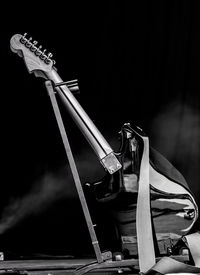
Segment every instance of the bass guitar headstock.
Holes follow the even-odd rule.
[[[50,72],[53,68],[55,62],[52,58],[52,53],[46,53],[46,49],[42,50],[42,46],[37,46],[38,42],[34,40],[35,41],[32,41],[32,37],[28,38],[26,36],[26,32],[24,35],[18,34],[13,35],[10,41],[10,47],[13,52],[18,54],[19,56],[23,58],[29,73],[35,73],[36,76],[42,77],[46,78],[46,73]]]

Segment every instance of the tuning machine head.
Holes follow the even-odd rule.
[[[55,60],[52,60],[52,58],[53,54],[49,52],[50,53],[46,53],[47,50],[45,49],[43,50],[41,45],[37,46],[38,42],[36,40],[32,41],[32,37],[28,38],[27,37],[27,33],[23,33],[25,34],[21,37],[20,42],[25,45],[26,48],[30,49],[31,53],[32,52],[48,65],[52,62],[54,66],[56,64]]]

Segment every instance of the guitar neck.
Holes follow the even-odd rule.
[[[89,143],[100,160],[100,161],[103,166],[111,175],[121,168],[121,164],[116,157],[111,147],[105,139],[97,128],[84,110],[69,89],[65,84],[61,86],[55,88],[59,96],[70,114],[72,118],[83,134]],[[61,78],[55,70],[51,70],[51,71],[46,73],[48,79],[52,80],[56,84],[64,81]]]

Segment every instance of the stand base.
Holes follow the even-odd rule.
[[[138,259],[112,260],[107,260],[101,263],[98,263],[95,258],[73,259],[68,259],[64,258],[62,259],[52,259],[48,260],[44,259],[38,260],[4,260],[0,261],[0,274],[15,275],[15,274],[30,275],[70,275],[68,274],[77,275],[81,275],[86,273],[93,274],[115,274],[124,273],[131,274],[139,274],[139,263]],[[169,257],[180,262],[185,263],[189,262],[189,258],[188,255],[179,255],[175,256]],[[156,258],[156,262],[160,261],[163,258],[161,257]]]
[[[131,274],[138,274],[139,272],[139,260],[137,259],[125,259],[127,260],[113,261],[108,261],[110,260],[100,263],[95,263],[83,266],[76,269],[75,274],[76,275],[81,275],[88,272],[98,270],[100,271],[101,269],[118,268],[118,273],[122,273],[123,272],[123,268],[128,269],[129,269],[129,274],[131,270],[133,273]],[[188,255],[182,256],[183,255],[178,255],[176,256],[170,256],[175,260],[185,263],[189,261],[189,259]],[[156,262],[160,261],[162,257],[158,257],[157,259],[156,257]]]

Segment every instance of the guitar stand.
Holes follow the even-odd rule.
[[[80,179],[71,149],[65,129],[59,108],[56,98],[55,94],[56,92],[54,88],[59,86],[68,84],[70,82],[62,82],[55,85],[49,79],[45,83],[46,88],[50,97],[51,102],[56,119],[62,139],[71,170],[80,201],[85,218],[87,225],[97,261],[90,264],[77,269],[75,273],[80,275],[85,273],[92,269],[107,268],[113,267],[130,266],[135,266],[139,262],[136,260],[128,260],[112,261],[112,253],[109,251],[101,252],[99,244],[94,228],[89,210],[87,204],[81,183]],[[76,89],[77,91],[77,86]]]
[[[89,232],[91,240],[94,250],[96,257],[96,261],[86,265],[77,268],[74,273],[77,275],[81,275],[88,272],[92,270],[107,269],[117,269],[118,273],[123,272],[122,268],[129,269],[136,272],[133,273],[139,273],[139,260],[134,258],[130,259],[122,259],[121,256],[113,258],[111,251],[101,252],[101,251],[97,237],[94,228],[86,200],[81,183],[79,175],[77,169],[70,146],[61,115],[56,98],[55,94],[56,92],[54,88],[63,85],[67,85],[71,92],[77,92],[78,88],[77,82],[73,81],[63,82],[55,84],[52,81],[48,80],[44,82],[50,98],[53,109],[57,122],[62,139],[71,170],[80,201]],[[182,255],[181,257],[177,256],[172,258],[177,259],[182,261],[186,260]],[[156,261],[160,260],[162,258],[156,258]]]

